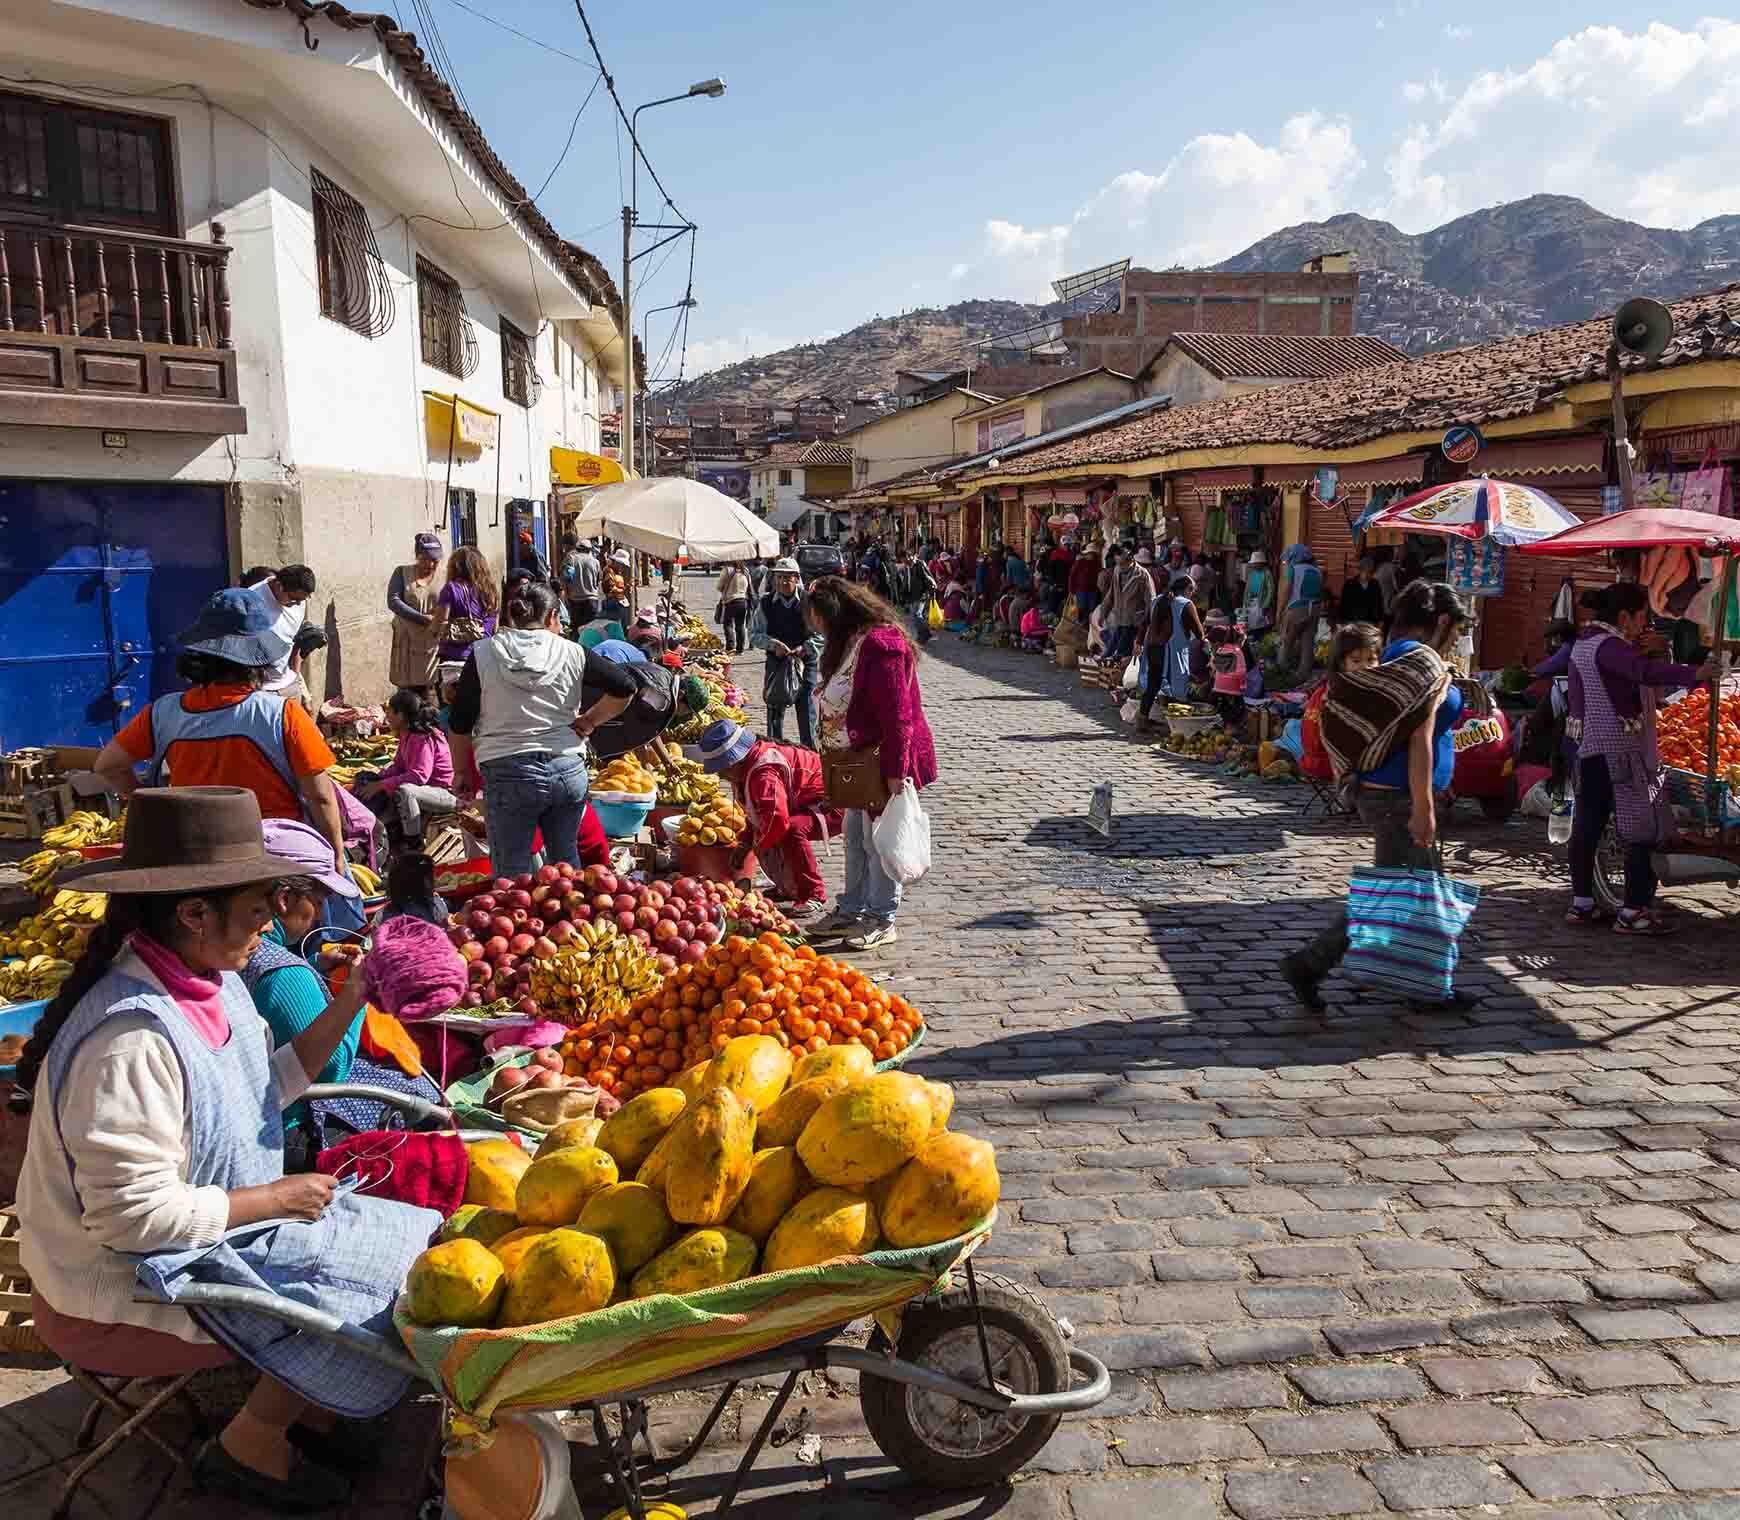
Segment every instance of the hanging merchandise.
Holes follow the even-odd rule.
[[[1203,534],[1204,549],[1211,546],[1220,547],[1228,545],[1231,541],[1228,523],[1228,513],[1226,507],[1218,503],[1206,513]]]
[[[1506,547],[1486,537],[1476,540],[1448,537],[1447,541],[1447,578],[1452,588],[1464,595],[1495,596],[1504,594]]]
[[[1634,475],[1634,506],[1639,507],[1679,508],[1686,477],[1674,471],[1671,454],[1657,457],[1643,473]]]
[[[1602,485],[1601,492],[1601,512],[1603,516],[1616,514],[1624,509],[1622,489],[1618,484]]]
[[[1553,621],[1575,622],[1575,589],[1573,579],[1569,576],[1564,576],[1553,600],[1550,616]]]
[[[1707,449],[1698,468],[1686,477],[1679,504],[1683,510],[1697,511],[1720,515],[1733,515],[1733,505],[1728,467],[1718,460],[1715,449]]]

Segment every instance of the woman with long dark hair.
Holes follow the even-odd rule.
[[[438,658],[439,662],[463,661],[473,644],[496,633],[500,602],[493,574],[485,557],[475,546],[464,545],[454,550],[447,563],[447,580],[437,597],[430,628],[439,635]]]
[[[342,1505],[362,1446],[339,1421],[371,1419],[402,1398],[409,1378],[337,1345],[287,1334],[277,1322],[234,1311],[171,1306],[192,1279],[280,1289],[341,1320],[390,1334],[392,1305],[405,1271],[440,1221],[436,1212],[343,1192],[329,1175],[284,1176],[282,1110],[304,1094],[355,1020],[367,993],[367,974],[352,975],[323,1011],[277,1051],[239,976],[273,917],[273,882],[306,871],[304,862],[267,853],[253,794],[238,788],[143,788],[132,796],[122,856],[68,872],[61,880],[109,893],[106,916],[43,1016],[18,1062],[17,1083],[32,1096],[30,1134],[18,1191],[22,1261],[33,1284],[35,1330],[71,1366],[121,1377],[163,1377],[244,1359],[265,1373],[239,1413],[196,1459],[202,1486],[290,1512]]]
[[[1381,664],[1359,677],[1332,676],[1328,703],[1339,700],[1337,681],[1380,677],[1385,665],[1406,660],[1405,674],[1425,695],[1409,709],[1414,721],[1373,769],[1356,773],[1351,791],[1357,813],[1373,834],[1373,866],[1442,871],[1442,856],[1437,840],[1435,797],[1451,785],[1455,761],[1452,733],[1461,718],[1465,701],[1444,661],[1468,623],[1468,607],[1451,585],[1417,580],[1400,592],[1395,605],[1391,641],[1383,650]],[[1324,1009],[1318,986],[1345,957],[1349,944],[1345,907],[1314,940],[1282,961],[1282,974],[1301,1004],[1315,1012]],[[1450,1001],[1458,1005],[1466,1000],[1458,993]]]
[[[461,796],[470,795],[480,771],[492,861],[499,876],[515,877],[532,869],[534,838],[541,829],[549,862],[579,865],[576,841],[586,807],[589,782],[584,740],[594,729],[623,712],[640,689],[626,668],[560,636],[557,595],[545,582],[527,581],[515,585],[504,609],[506,627],[471,648],[450,709],[450,739]],[[601,693],[589,707],[584,703],[587,686]]]
[[[441,724],[439,710],[414,691],[403,688],[395,692],[386,705],[386,722],[398,741],[393,761],[385,771],[368,778],[359,777],[353,786],[353,794],[385,818],[390,843],[416,851],[422,848],[425,812],[451,812],[459,806],[454,791],[454,769],[449,743]]]
[[[1625,581],[1603,588],[1594,599],[1593,617],[1570,648],[1566,734],[1576,745],[1578,782],[1569,857],[1573,898],[1565,919],[1575,927],[1609,921],[1593,897],[1596,852],[1610,817],[1625,848],[1625,904],[1612,923],[1616,933],[1655,936],[1671,932],[1674,924],[1654,906],[1658,883],[1652,860],[1653,849],[1667,843],[1673,829],[1654,728],[1655,691],[1681,688],[1712,679],[1719,667],[1712,661],[1701,668],[1649,659],[1633,646],[1649,626],[1649,601],[1643,586]]]
[[[837,576],[823,576],[808,589],[806,616],[823,643],[820,661],[821,691],[818,738],[821,751],[876,749],[882,778],[892,793],[908,778],[920,789],[936,780],[937,766],[933,737],[924,713],[917,671],[917,653],[901,613],[873,591]],[[811,932],[844,933],[846,948],[865,951],[893,943],[902,889],[884,870],[870,834],[876,813],[857,807],[845,811],[845,883],[832,914]]]

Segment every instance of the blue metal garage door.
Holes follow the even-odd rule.
[[[101,745],[146,702],[181,685],[174,676],[175,635],[190,624],[205,598],[227,583],[222,487],[172,485],[122,485],[0,480],[0,750],[43,744]]]

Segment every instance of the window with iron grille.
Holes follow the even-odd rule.
[[[778,484],[784,486],[788,486],[792,484],[792,471],[789,469],[780,469],[778,472]]]
[[[536,370],[533,339],[504,318],[500,322],[503,394],[506,398],[526,408],[532,405],[541,389],[542,381]]]
[[[468,378],[476,369],[479,359],[478,345],[458,283],[438,267],[419,257],[417,261],[417,272],[421,350],[424,362],[458,378]]]
[[[390,330],[396,314],[395,295],[363,204],[317,169],[309,166],[321,314],[372,340]]]

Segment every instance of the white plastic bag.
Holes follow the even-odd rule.
[[[930,822],[920,804],[917,792],[910,778],[903,778],[901,785],[872,827],[872,841],[886,873],[896,884],[907,885],[926,875],[931,863]]]
[[[1140,716],[1140,701],[1136,696],[1131,696],[1120,706],[1120,716],[1123,723],[1134,725]]]

